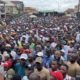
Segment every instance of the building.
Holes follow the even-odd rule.
[[[18,11],[16,7],[13,3],[9,1],[4,1],[6,2],[5,7],[6,14],[9,15],[18,14]]]
[[[5,2],[0,0],[0,19],[3,18],[5,18],[6,13],[5,10]]]
[[[29,14],[38,13],[38,10],[34,9],[36,8],[29,7],[25,7],[24,10],[24,12]]]
[[[77,4],[74,9],[75,13],[80,12],[80,5],[78,6]]]
[[[19,15],[19,14],[23,13],[24,7],[24,6],[23,2],[19,1],[15,1],[7,0],[1,0],[0,3],[0,17],[5,15],[6,19],[7,17],[11,17],[15,15]]]
[[[21,1],[11,1],[16,7],[18,11],[18,13],[23,13],[24,9],[24,3]]]
[[[75,16],[75,12],[73,8],[70,8],[65,11],[66,16]]]

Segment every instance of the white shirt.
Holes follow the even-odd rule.
[[[11,53],[10,53],[13,58],[13,60],[15,60],[17,55],[17,53],[13,50],[12,49]]]
[[[55,48],[57,44],[58,43],[52,42],[51,44],[51,48]]]
[[[25,76],[21,79],[24,80],[29,80],[27,76]]]
[[[64,79],[65,80],[71,80],[71,76],[67,75],[66,76]]]
[[[78,43],[80,40],[80,33],[77,33],[76,40]]]

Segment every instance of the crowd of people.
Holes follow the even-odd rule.
[[[38,16],[34,18],[29,17],[27,14],[23,14],[23,15],[17,18],[12,19],[12,20],[1,27],[0,28],[0,80],[80,80],[80,21],[75,18],[76,17],[58,16],[60,17],[51,15],[47,16]]]

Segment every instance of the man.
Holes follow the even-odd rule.
[[[58,70],[58,66],[57,61],[52,61],[51,65],[51,69],[53,72]]]
[[[63,80],[63,76],[61,72],[60,71],[56,71],[54,72],[50,72],[51,76],[52,76],[51,80]]]
[[[63,65],[64,59],[61,55],[61,52],[59,51],[55,51],[55,53],[56,54],[52,55],[52,60],[55,61],[53,60],[57,61],[57,62],[60,67],[62,63]]]
[[[0,80],[4,80],[4,78],[1,74],[0,76]]]
[[[80,43],[80,32],[77,32],[76,38],[76,42]]]
[[[27,54],[21,54],[20,58],[20,62],[16,63],[14,67],[16,72],[19,73],[17,74],[23,78],[24,75],[25,77],[25,68],[24,68],[26,61],[28,58]]]
[[[69,61],[67,62],[68,68],[69,66],[68,71],[68,75],[70,75],[72,77],[76,77],[77,73],[76,75],[77,72],[77,69],[79,65],[78,64],[76,61],[76,57],[75,54],[71,54],[70,57]]]
[[[30,64],[26,64],[25,67],[25,76],[21,79],[24,80],[30,80],[28,79],[31,74],[33,71],[34,67]]]
[[[0,74],[4,76],[5,71],[4,70],[4,66],[2,64],[2,55],[0,55]]]
[[[42,62],[42,58],[41,57],[37,57],[35,61],[36,63],[36,67],[34,71],[34,72],[40,76],[41,80],[50,80],[50,75],[48,70],[47,69],[43,67]]]
[[[50,68],[50,65],[52,61],[51,52],[52,51],[47,49],[46,52],[46,53],[43,57],[43,64],[46,68]]]
[[[64,80],[72,80],[72,77],[68,75],[67,71],[68,73],[68,67],[65,63],[64,65],[61,65],[60,70],[62,72]]]
[[[14,75],[15,75],[15,71],[11,68],[6,72],[5,76],[6,74],[5,79],[6,80],[11,80]]]

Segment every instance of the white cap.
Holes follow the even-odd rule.
[[[11,47],[11,45],[10,44],[6,44],[6,47]]]
[[[28,58],[27,54],[23,54],[25,53],[21,54],[20,59],[24,59],[27,60]]]
[[[51,48],[55,48],[57,44],[58,43],[53,42],[52,44],[51,42]]]
[[[43,56],[43,52],[39,52],[38,51],[37,56],[42,57]]]

